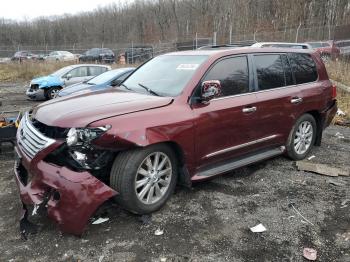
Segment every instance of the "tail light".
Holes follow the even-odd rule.
[[[337,91],[336,86],[334,83],[331,88],[332,88],[331,95],[332,93],[332,99],[335,99],[337,96]]]

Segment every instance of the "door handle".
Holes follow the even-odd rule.
[[[257,107],[246,107],[242,109],[242,112],[245,113],[252,113],[257,111]]]
[[[304,99],[299,97],[295,97],[291,99],[291,103],[294,104],[298,104],[302,102],[303,100]]]

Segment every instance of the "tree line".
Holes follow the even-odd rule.
[[[65,15],[53,17],[43,17],[32,20],[17,21],[0,19],[0,45],[5,46],[28,45],[70,45],[76,43],[132,43],[148,43],[185,41],[193,38],[195,34],[202,36],[212,36],[213,32],[217,32],[218,41],[227,42],[230,32],[235,35],[265,31],[275,31],[299,27],[330,26],[350,24],[350,0],[214,0],[136,0],[131,3],[117,3],[107,6],[98,8],[90,12],[85,12],[73,15]]]

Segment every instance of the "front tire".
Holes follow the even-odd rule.
[[[49,100],[56,98],[61,89],[58,87],[54,87],[47,89],[44,94],[46,99]]]
[[[294,160],[301,160],[305,158],[309,153],[313,147],[315,142],[317,131],[317,127],[316,122],[313,116],[309,114],[304,114],[297,120],[290,133],[287,143],[286,147],[287,151],[287,155]]]
[[[110,179],[110,185],[119,193],[115,198],[118,204],[129,211],[138,214],[145,214],[153,212],[161,208],[166,202],[174,191],[177,181],[178,165],[176,156],[169,146],[162,144],[150,146],[146,148],[131,150],[119,153],[114,162],[111,170]]]

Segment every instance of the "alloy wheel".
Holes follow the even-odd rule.
[[[162,199],[167,192],[173,175],[173,171],[171,162],[169,157],[165,154],[161,152],[154,152],[147,156],[142,162],[137,171],[135,182],[135,191],[138,199],[143,203],[148,205],[156,203],[161,199]]]
[[[305,154],[310,147],[312,142],[313,136],[313,132],[314,132],[312,124],[308,121],[304,121],[302,122],[301,122],[295,134],[294,141],[294,149],[296,153],[300,155]]]

